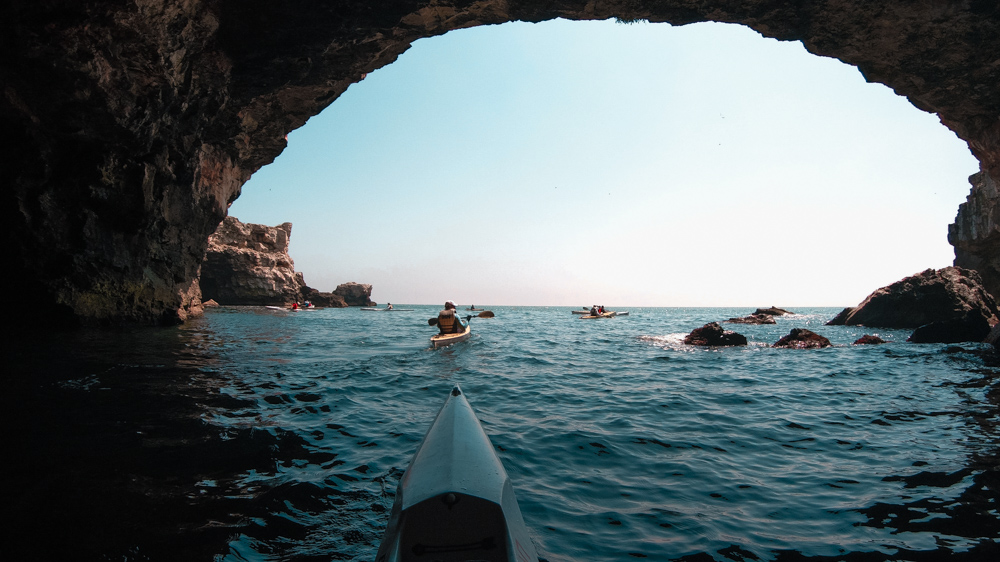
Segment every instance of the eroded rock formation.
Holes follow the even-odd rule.
[[[208,249],[201,270],[200,284],[204,298],[213,300],[222,305],[286,305],[296,302],[308,301],[319,307],[374,306],[370,299],[372,288],[370,284],[347,283],[339,285],[334,292],[322,292],[306,285],[303,274],[295,271],[293,261],[288,252],[292,224],[287,222],[274,227],[250,223],[243,223],[234,217],[226,217],[209,239]]]
[[[227,217],[210,237],[204,262],[201,269],[200,285],[204,298],[213,300],[222,305],[283,305],[301,301],[305,283],[302,274],[295,272],[293,260],[287,252],[293,224],[287,222],[274,227],[257,224],[246,224],[233,217]]]
[[[922,110],[938,113],[942,122],[968,143],[989,182],[1000,176],[1000,8],[996,2],[922,0],[775,2],[768,0],[410,0],[380,4],[362,0],[332,2],[254,0],[13,0],[0,6],[1,77],[0,120],[8,151],[0,161],[0,223],[8,249],[8,275],[35,289],[30,306],[48,302],[46,321],[52,322],[52,313],[90,323],[168,323],[183,320],[200,302],[195,281],[209,237],[251,173],[273,160],[285,146],[285,135],[325,108],[363,75],[394,61],[413,41],[459,28],[521,20],[624,18],[683,24],[704,21],[742,23],[771,38],[801,41],[809,51],[854,65],[871,81],[885,83]],[[990,263],[997,254],[992,227],[969,232],[965,224],[990,224],[996,205],[987,197],[965,206],[954,235],[963,260]]]

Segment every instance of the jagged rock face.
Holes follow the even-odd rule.
[[[234,217],[227,217],[209,239],[208,247],[201,271],[200,285],[204,298],[213,300],[222,305],[283,305],[300,301],[305,284],[302,274],[295,272],[293,261],[287,252],[293,224],[287,222],[275,227],[253,224],[244,224]]]
[[[10,149],[0,161],[2,225],[9,250],[10,275],[36,289],[32,303],[51,303],[49,312],[94,323],[170,323],[197,311],[196,280],[209,237],[251,173],[273,160],[285,146],[284,136],[326,107],[366,73],[390,63],[415,40],[459,28],[521,20],[623,18],[682,24],[704,21],[742,23],[772,38],[801,41],[812,52],[856,65],[868,80],[887,84],[919,108],[938,113],[943,123],[968,142],[990,179],[1000,178],[1000,7],[993,1],[889,0],[822,0],[811,2],[775,2],[771,0],[402,0],[398,2],[282,0],[13,0],[0,7],[1,82],[0,123]],[[968,254],[985,263],[997,253],[989,240],[973,236]],[[985,200],[972,219],[990,214],[996,206]]]
[[[988,174],[980,172],[969,177],[972,188],[966,202],[960,205],[955,223],[949,226],[948,239],[955,249],[954,265],[977,271],[981,277],[984,287],[995,297],[1000,296],[1000,197],[995,180]]]
[[[984,288],[977,272],[953,266],[937,270],[929,269],[875,291],[856,307],[845,309],[827,325],[858,325],[905,329],[914,329],[934,323],[950,323],[953,327],[970,325],[984,327],[988,333],[990,325],[997,323],[997,303]],[[984,331],[975,342],[986,336]]]
[[[333,294],[341,297],[350,306],[375,306],[375,303],[370,298],[372,287],[370,284],[361,284],[353,282],[338,285]]]

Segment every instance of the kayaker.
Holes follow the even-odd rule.
[[[441,334],[459,333],[464,331],[465,323],[456,315],[456,304],[450,300],[444,304],[444,309],[439,312],[438,317],[438,326]]]
[[[387,303],[387,310],[392,310],[393,306],[392,307],[391,303]]]
[[[293,302],[292,306],[292,310],[297,310],[299,307],[297,302]]]
[[[598,305],[593,305],[590,311],[590,315],[593,316],[600,316],[600,312],[597,306]]]

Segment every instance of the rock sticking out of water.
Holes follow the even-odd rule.
[[[694,330],[683,340],[683,343],[690,345],[707,346],[743,346],[747,345],[747,338],[744,336],[733,331],[726,331],[716,322],[712,322]]]
[[[819,348],[828,347],[832,345],[829,339],[806,329],[793,328],[790,333],[777,341],[772,347],[779,348],[793,348],[798,349]]]

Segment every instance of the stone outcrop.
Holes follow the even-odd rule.
[[[949,343],[972,342],[983,342],[990,332],[991,328],[984,318],[977,316],[965,316],[967,317],[933,322],[919,327],[908,337],[907,341],[915,343]]]
[[[755,313],[744,317],[730,318],[724,322],[730,323],[751,324],[777,324],[773,316],[775,315],[761,313]]]
[[[859,325],[903,329],[914,329],[936,322],[960,323],[985,325],[988,332],[990,325],[997,323],[997,306],[992,296],[984,289],[976,272],[952,266],[938,270],[929,269],[877,290],[870,295],[857,307],[845,309],[827,325]]]
[[[195,283],[209,238],[251,174],[274,159],[286,146],[285,135],[331,104],[355,81],[392,62],[416,40],[456,29],[512,21],[638,19],[682,25],[702,21],[741,23],[770,38],[801,42],[810,52],[854,64],[869,81],[883,83],[924,111],[937,113],[942,123],[963,139],[980,162],[981,182],[986,187],[1000,176],[1000,9],[996,2],[923,0],[780,2],[755,0],[539,0],[460,2],[452,0],[285,2],[258,0],[86,0],[14,0],[0,5],[1,76],[0,125],[7,148],[0,165],[0,223],[7,250],[7,276],[33,288],[32,300],[14,304],[11,314],[53,322],[73,320],[94,324],[179,322],[197,310],[201,300]],[[961,263],[986,268],[998,254],[992,225],[997,206],[984,187],[972,195],[957,219],[953,237]],[[987,285],[994,287],[995,275],[987,272]]]
[[[340,284],[332,293],[340,297],[350,306],[376,306],[375,302],[371,301],[370,297],[373,287],[369,284],[361,284],[353,282]]]
[[[884,339],[874,335],[866,334],[852,343],[855,345],[874,345],[886,343]]]
[[[303,300],[302,293],[305,284],[302,274],[295,272],[293,260],[288,253],[292,224],[287,222],[274,227],[257,224],[246,224],[233,217],[226,217],[209,239],[205,259],[202,265],[200,281],[203,297],[214,300],[221,305],[284,305]]]
[[[969,177],[972,189],[965,203],[960,206],[954,223],[949,226],[948,239],[955,249],[954,265],[960,267],[977,271],[982,279],[983,285],[995,298],[1000,296],[1000,197],[995,180],[988,174],[980,172]]]
[[[793,328],[789,334],[779,339],[772,347],[777,348],[785,348],[804,349],[829,347],[833,344],[825,337],[806,329]]]
[[[790,311],[772,306],[768,308],[759,308],[752,314],[757,315],[761,314],[775,316],[790,315],[795,313]]]
[[[733,331],[726,331],[717,322],[712,322],[694,330],[684,338],[683,343],[688,345],[705,346],[742,346],[747,345],[747,341],[746,337]]]
[[[200,282],[203,296],[222,305],[288,305],[292,303],[308,301],[318,307],[330,307],[365,306],[371,304],[370,297],[372,286],[368,284],[348,283],[340,285],[334,292],[323,292],[305,285],[303,273],[294,271],[294,263],[288,252],[292,224],[287,222],[274,227],[250,223],[243,223],[234,217],[226,217],[209,239],[209,244],[201,271]]]

